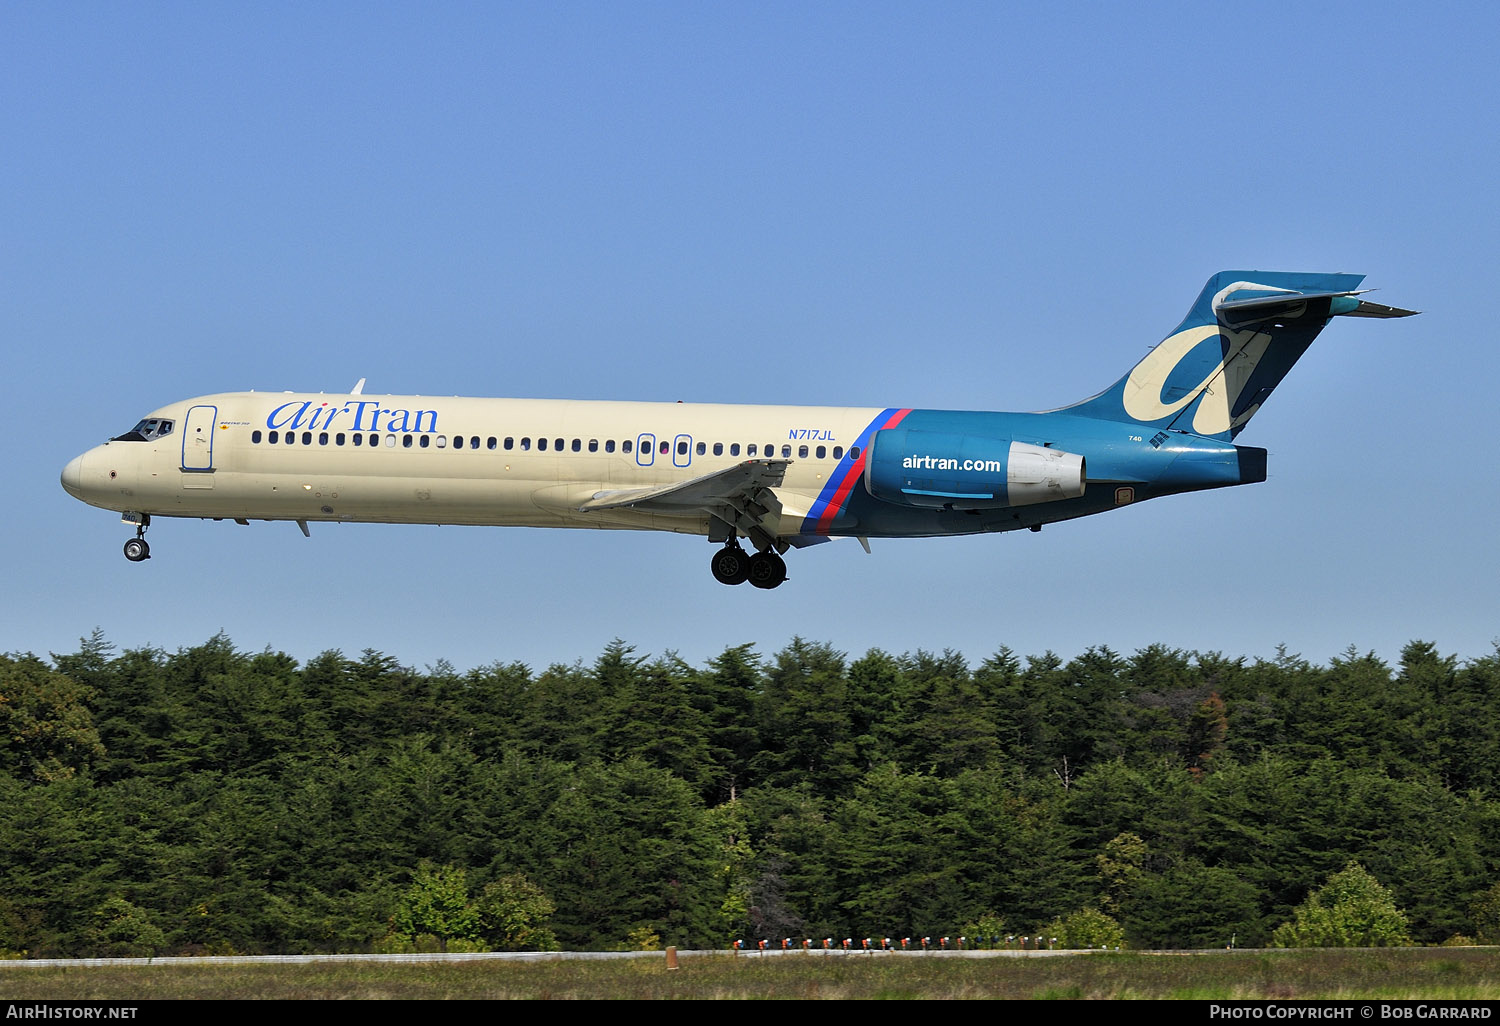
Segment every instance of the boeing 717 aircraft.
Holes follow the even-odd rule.
[[[851,408],[363,395],[363,379],[348,395],[236,392],[178,401],[151,412],[133,428],[71,460],[60,475],[64,489],[85,503],[122,513],[136,534],[123,545],[127,560],[150,558],[145,532],[155,517],[294,521],[306,535],[311,521],[663,530],[706,537],[715,545],[711,573],[724,584],[774,588],[785,581],[787,550],[841,538],[931,537],[1031,529],[1175,493],[1264,481],[1266,450],[1233,444],[1236,437],[1323,328],[1336,316],[1390,318],[1415,313],[1362,299],[1362,275],[1226,271],[1212,277],[1180,325],[1109,389],[1068,407],[1040,413],[961,412],[890,407]]]

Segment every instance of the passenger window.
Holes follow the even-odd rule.
[[[757,455],[757,446],[754,442],[747,445],[746,452],[747,455],[753,457]]]
[[[842,446],[835,446],[832,451],[832,455],[835,460],[841,459],[843,454]]]
[[[302,445],[312,445],[312,433],[309,431],[304,431],[302,437]]]
[[[343,432],[335,434],[335,442],[336,446],[344,446],[346,437]]]
[[[404,434],[402,438],[402,446],[408,448],[413,447],[413,436],[409,434]]]
[[[490,436],[487,441],[487,445],[490,450],[496,449],[497,445],[497,440],[495,436]],[[507,444],[506,448],[510,448],[510,439],[507,439]]]
[[[621,452],[628,454],[632,452],[632,441],[627,439],[621,443]]]
[[[454,441],[454,449],[462,449],[464,446],[464,436],[455,436]]]
[[[429,447],[430,441],[430,437],[424,434],[420,436],[419,444],[421,448],[425,448]]]
[[[679,456],[688,454],[688,443],[685,441],[681,441],[677,443],[677,453]]]
[[[379,444],[379,435],[372,433],[369,438],[368,445],[371,447],[377,447]],[[394,444],[393,441],[388,444]]]
[[[504,441],[504,449],[508,451],[512,450],[514,446],[514,440],[513,436],[507,436]]]
[[[564,448],[565,440],[562,438],[556,438],[555,441],[555,450],[561,452]]]
[[[809,446],[803,445],[798,448],[798,457],[804,459],[808,457],[809,453]]]
[[[706,446],[704,442],[698,442],[696,445],[696,454],[700,456],[706,454]]]
[[[730,443],[730,456],[736,456],[740,455],[740,443]]]
[[[615,440],[611,439],[606,439],[604,445],[606,453],[614,453],[616,446]]]
[[[352,435],[352,442],[355,447],[360,447],[362,444],[362,435],[356,433]]]
[[[520,446],[522,451],[529,451],[531,448],[531,441],[529,437],[522,437]]]
[[[859,459],[861,450],[859,446],[852,446],[849,451],[850,459]]]
[[[571,448],[573,452],[580,452],[582,445],[581,440],[577,438],[572,440]]]
[[[537,441],[537,447],[539,451],[546,451],[548,444],[548,440],[545,438],[539,438]]]
[[[724,446],[722,442],[715,442],[713,448],[713,455],[718,456],[723,455],[724,450]]]
[[[662,441],[659,448],[660,454],[665,455],[669,454],[670,448],[670,443],[666,441]]]
[[[396,444],[396,437],[393,435],[387,435],[385,438],[385,446],[389,448],[394,448]]]
[[[253,444],[260,444],[262,437],[262,433],[258,430],[252,431],[251,440]]]
[[[446,448],[446,436],[438,435],[435,439],[435,444],[437,448]],[[455,436],[455,448],[461,443],[461,436]]]
[[[290,445],[295,443],[296,439],[295,432],[291,431],[287,431],[284,435],[283,439],[284,443]]]
[[[318,439],[318,444],[325,447],[328,443],[329,435],[325,432],[320,432]]]
[[[827,451],[825,446],[820,445],[816,447],[815,454],[816,458],[821,459],[826,459]]]
[[[590,439],[588,445],[588,452],[594,453],[598,451],[599,447],[599,443],[597,439]]]
[[[479,436],[472,436],[470,439],[470,448],[478,450],[481,446],[481,442]],[[490,448],[495,448],[495,443],[494,439],[490,439]]]

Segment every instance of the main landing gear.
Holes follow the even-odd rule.
[[[129,540],[124,544],[123,551],[126,559],[132,562],[140,562],[150,558],[150,548],[144,537],[145,531],[149,524],[149,516],[143,515],[136,525],[136,537]]]
[[[711,570],[715,579],[726,585],[736,585],[749,581],[755,588],[772,589],[783,583],[787,576],[786,564],[780,555],[769,549],[752,555],[747,553],[735,538],[731,538],[727,544],[712,557]]]

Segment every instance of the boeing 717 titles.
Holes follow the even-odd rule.
[[[774,589],[786,579],[786,551],[838,538],[929,537],[1031,529],[1175,493],[1263,481],[1267,452],[1233,441],[1333,316],[1396,318],[1415,313],[1364,300],[1360,275],[1227,271],[1212,277],[1180,325],[1109,389],[1071,406],[1040,413],[961,412],[890,407],[850,408],[362,395],[363,379],[349,395],[232,392],[174,402],[152,412],[129,430],[71,460],[60,475],[64,489],[85,503],[120,512],[136,533],[123,546],[128,560],[150,558],[145,532],[155,517],[294,521],[306,535],[311,521],[663,530],[707,537],[716,547],[710,567],[718,581]]]

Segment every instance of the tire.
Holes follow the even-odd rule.
[[[716,580],[726,585],[740,585],[748,579],[750,559],[742,548],[726,546],[713,555],[711,563],[711,571]]]
[[[125,557],[132,562],[139,562],[150,558],[149,546],[143,538],[132,538],[125,543],[123,549]]]
[[[755,587],[763,589],[774,589],[786,580],[786,564],[779,555],[771,551],[757,553],[749,559],[749,581]]]

